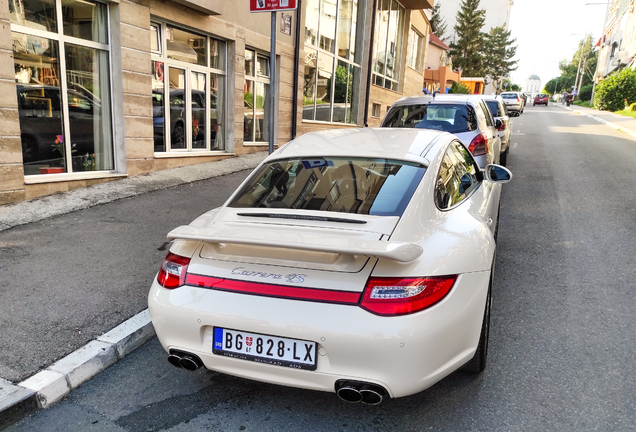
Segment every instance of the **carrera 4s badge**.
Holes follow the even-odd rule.
[[[231,273],[238,275],[265,278],[269,278],[279,280],[284,279],[290,283],[303,283],[308,275],[304,274],[290,274],[286,275],[270,273],[254,271],[249,270],[242,267],[239,267],[232,269]]]

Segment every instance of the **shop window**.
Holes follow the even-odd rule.
[[[379,118],[381,115],[381,105],[376,103],[373,103],[372,108],[372,117]]]
[[[401,68],[400,62],[402,49],[402,36],[404,28],[405,10],[396,0],[379,0],[376,15],[376,23],[372,65],[373,71],[372,81],[375,85],[395,91],[399,90],[399,75]]]
[[[225,123],[224,119],[225,107],[225,72],[226,42],[210,37],[182,29],[163,23],[152,23],[150,27],[152,54],[152,86],[154,141],[155,153],[188,152],[199,152],[225,149]]]
[[[269,138],[269,131],[268,127],[269,119],[270,63],[268,57],[253,50],[247,49],[245,53],[244,107],[244,142],[267,143]]]
[[[422,60],[423,36],[418,32],[415,29],[411,28],[409,35],[409,41],[407,49],[407,66],[420,72],[422,71]]]
[[[308,0],[306,8],[305,27],[305,48],[303,94],[303,120],[342,123],[357,123],[358,97],[360,82],[361,43],[357,31],[357,23],[363,8],[358,7],[358,0]]]
[[[12,34],[14,65],[25,176],[31,175],[106,170],[114,170],[110,84],[110,51],[107,25],[108,5],[82,0],[61,0],[61,4],[56,4],[54,0],[9,0]]]

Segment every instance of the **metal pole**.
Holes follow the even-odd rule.
[[[276,80],[277,82],[276,71],[276,34],[277,14],[274,10],[271,14],[271,31],[270,54],[270,76],[269,99],[269,117],[268,121],[269,133],[269,154],[273,153],[274,148],[276,116],[275,109]]]

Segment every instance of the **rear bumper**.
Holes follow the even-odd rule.
[[[375,383],[386,388],[391,397],[401,397],[424,390],[463,365],[473,356],[478,343],[489,280],[489,271],[460,275],[453,289],[440,303],[419,313],[398,317],[382,317],[374,315],[357,306],[337,305],[231,293],[186,286],[173,290],[165,290],[154,281],[149,294],[149,311],[159,340],[166,351],[173,349],[194,353],[200,357],[206,368],[233,375],[281,385],[333,392],[336,380],[347,379]],[[318,342],[317,370],[311,371],[269,365],[212,354],[213,326]]]

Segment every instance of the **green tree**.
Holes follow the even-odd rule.
[[[593,101],[595,107],[602,110],[617,111],[623,109],[636,101],[636,71],[630,68],[626,68],[618,72],[613,73],[607,77],[596,86]]]
[[[484,75],[484,61],[483,54],[485,46],[485,35],[481,31],[485,21],[485,10],[479,10],[479,0],[462,0],[457,15],[457,23],[454,28],[458,38],[457,41],[450,44],[450,55],[455,69],[461,69],[462,75],[467,77]]]
[[[347,72],[346,68],[340,65],[339,65],[336,70],[335,76],[334,103],[338,103],[351,102],[352,90],[353,84],[347,85],[349,77],[351,78]],[[331,78],[328,78],[327,92],[323,100],[330,100],[331,84]],[[346,94],[346,100],[344,99]]]
[[[470,89],[465,85],[461,83],[453,82],[453,83],[449,91],[449,94],[470,94]]]
[[[513,46],[517,39],[511,39],[511,31],[506,31],[504,27],[496,27],[491,29],[490,33],[487,35],[486,40],[484,54],[484,69],[485,75],[490,76],[496,88],[498,94],[501,90],[501,82],[502,78],[508,75],[511,71],[516,70],[518,61],[512,59],[516,54],[517,46]]]
[[[434,35],[438,37],[439,39],[444,40],[447,28],[447,24],[441,15],[440,8],[441,10],[441,4],[438,0],[435,4],[432,10],[432,14],[430,22]]]

